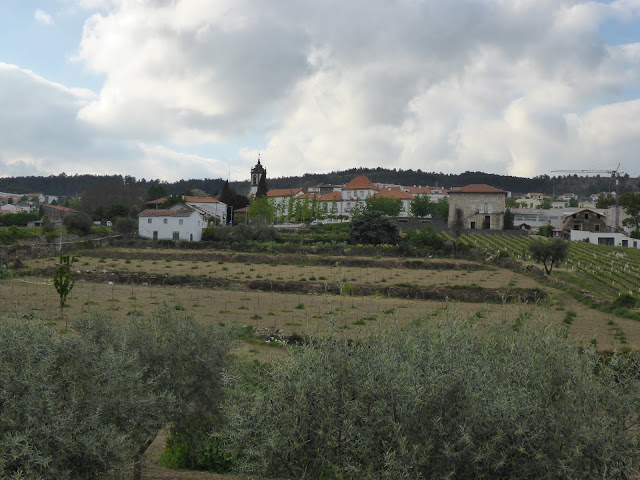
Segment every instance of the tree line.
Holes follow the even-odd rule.
[[[406,185],[425,185],[449,188],[454,185],[461,185],[481,183],[517,193],[538,192],[558,195],[569,192],[584,196],[596,193],[616,190],[615,180],[607,176],[591,176],[583,177],[576,175],[553,176],[541,175],[531,178],[468,171],[458,174],[448,174],[418,170],[389,169],[388,168],[356,168],[319,174],[305,174],[301,176],[278,177],[267,179],[271,188],[293,188],[314,186],[320,184],[346,184],[357,175],[367,175],[373,182]],[[143,196],[154,187],[161,187],[168,194],[179,194],[195,189],[201,190],[211,195],[216,195],[221,192],[225,182],[223,178],[185,179],[174,182],[168,182],[155,179],[137,179],[131,176],[113,175],[61,175],[4,177],[0,178],[0,191],[21,194],[41,192],[48,195],[55,195],[72,198],[80,195],[92,186],[109,181],[117,181],[123,184],[135,184],[139,186]],[[640,188],[639,179],[626,176],[619,177],[621,192],[636,191]],[[236,191],[243,194],[249,191],[249,181],[230,182],[230,186]]]

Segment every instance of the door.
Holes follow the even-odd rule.
[[[174,231],[173,234],[173,239],[174,241],[178,241],[180,238],[179,232],[178,231]]]
[[[487,216],[484,217],[483,227],[481,228],[486,229],[490,229],[490,223],[491,217],[487,215]]]
[[[158,240],[158,231],[153,231],[153,240]]]

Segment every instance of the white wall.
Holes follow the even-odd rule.
[[[141,238],[153,239],[153,232],[158,231],[158,240],[173,240],[173,232],[179,232],[179,239],[185,241],[200,241],[202,236],[202,230],[205,225],[200,214],[194,211],[189,217],[139,217],[139,226],[138,233]],[[182,219],[182,224],[179,223]]]
[[[624,246],[632,248],[640,248],[640,240],[631,238],[621,233],[590,232],[575,230],[570,230],[570,237],[571,241],[588,241],[592,244],[599,244],[601,238],[614,238],[614,246]],[[626,245],[622,244],[626,241]]]

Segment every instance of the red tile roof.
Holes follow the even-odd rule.
[[[302,192],[304,190],[301,188],[292,188],[288,189],[280,189],[268,190],[267,195],[269,197],[285,197],[294,196]]]
[[[322,195],[318,197],[319,202],[320,201],[328,201],[333,202],[334,200],[336,201],[340,201],[342,200],[342,196],[341,192],[337,192],[333,191],[335,192],[330,192]]]
[[[54,209],[60,211],[71,213],[73,213],[76,211],[72,209],[67,207],[55,205],[44,205],[45,209],[48,208]]]
[[[419,187],[413,186],[402,186],[403,190],[410,193],[414,195],[423,195],[427,194],[428,195],[432,193],[430,187],[426,186],[417,186]]]
[[[139,215],[139,217],[165,217],[163,216],[172,217],[189,217],[196,210],[190,209],[171,210],[165,209],[148,209],[143,211]]]
[[[302,199],[307,199],[312,200],[319,197],[320,196],[314,193],[305,193],[307,194],[302,194],[297,197],[297,198]]]
[[[413,200],[415,196],[410,193],[406,192],[396,189],[381,189],[373,196],[378,197],[388,198]]]
[[[606,217],[606,215],[597,211],[593,209],[588,208],[584,208],[570,213],[565,213],[564,216],[567,217],[575,215],[579,213],[585,212],[590,212],[595,214],[599,217]]]
[[[360,175],[353,178],[342,190],[347,190],[368,189],[377,190],[377,188],[370,180],[366,175]]]
[[[459,189],[454,189],[449,191],[450,194],[465,193],[500,193],[506,195],[506,191],[495,188],[485,184],[471,184],[462,187]]]

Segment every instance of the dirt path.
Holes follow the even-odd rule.
[[[143,460],[144,467],[142,476],[143,480],[226,480],[258,480],[254,477],[250,477],[227,474],[219,474],[207,472],[188,470],[175,470],[162,467],[158,465],[160,458],[166,442],[166,431],[162,430],[158,435],[152,445],[148,448]]]

